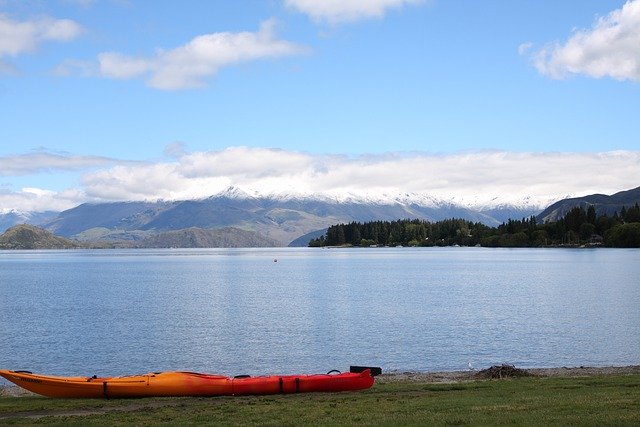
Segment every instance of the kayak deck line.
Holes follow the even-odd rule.
[[[0,370],[0,376],[27,390],[49,397],[86,398],[176,397],[181,396],[231,396],[281,394],[313,392],[329,392],[352,391],[368,389],[373,385],[375,377],[383,371],[377,367],[351,366],[350,372],[341,373],[333,370],[326,374],[280,375],[258,376],[239,375],[234,377],[212,374],[182,371],[153,372],[146,374],[115,377],[70,377],[34,374],[28,371],[20,371]]]

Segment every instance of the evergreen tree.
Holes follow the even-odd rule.
[[[587,222],[594,225],[596,224],[596,219],[597,221],[596,215],[596,211],[594,205],[589,205],[589,206],[587,210]]]
[[[510,219],[497,227],[490,227],[483,224],[454,218],[433,222],[415,219],[410,220],[355,222],[334,225],[328,228],[325,236],[310,241],[309,246],[337,246],[347,244],[358,246],[382,245],[443,246],[456,244],[470,246],[478,244],[491,247],[497,246],[516,247],[560,245],[566,244],[575,245],[601,242],[601,238],[595,236],[604,236],[605,243],[611,246],[634,247],[637,231],[640,226],[640,207],[637,202],[634,206],[624,208],[610,217],[603,215],[597,216],[594,205],[589,205],[586,210],[578,206],[570,210],[566,215],[555,222],[538,224],[534,216],[518,220]],[[618,227],[624,224],[634,225],[630,227]]]
[[[639,222],[640,222],[640,207],[637,202],[636,204],[628,209],[627,208],[626,215],[622,217],[626,223]]]

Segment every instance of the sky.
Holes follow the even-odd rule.
[[[570,195],[607,194],[640,186],[640,0],[340,0],[146,1],[124,0],[0,0],[0,212],[64,210],[85,202],[202,198],[234,186],[253,194],[323,194],[338,198],[359,195],[415,194],[481,205],[498,200],[542,205]]]

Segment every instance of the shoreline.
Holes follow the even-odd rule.
[[[411,383],[422,383],[443,384],[488,380],[478,375],[479,370],[467,370],[465,371],[439,371],[435,372],[397,371],[386,373],[376,377],[376,382],[381,384],[402,382]],[[586,367],[587,366],[572,367],[538,368],[522,369],[532,377],[547,378],[609,376],[640,375],[640,365],[628,365],[626,366]],[[43,397],[12,384],[4,385],[0,384],[0,398],[33,397]]]
[[[479,370],[467,370],[463,371],[416,372],[409,371],[407,372],[394,372],[384,373],[380,376],[376,378],[376,382],[384,383],[399,382],[449,383],[466,382],[487,379],[478,376]],[[628,365],[624,366],[586,367],[588,366],[569,367],[535,368],[521,369],[527,372],[530,376],[535,377],[549,378],[554,377],[581,377],[600,376],[623,375],[640,375],[640,365]]]

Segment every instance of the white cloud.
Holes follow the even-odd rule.
[[[3,14],[0,14],[0,71],[9,67],[8,65],[4,65],[3,58],[9,56],[14,56],[35,51],[42,43],[49,41],[66,42],[78,37],[83,31],[83,27],[74,21],[66,19],[56,19],[49,17],[41,17],[36,19],[24,21],[16,21]]]
[[[520,55],[524,55],[525,54],[532,48],[533,44],[534,43],[528,42],[524,43],[522,43],[518,48],[518,52]]]
[[[320,1],[316,0],[285,0],[285,5],[288,7],[308,15],[316,22],[326,22],[332,24],[342,23],[374,18],[382,18],[389,9],[396,8],[400,8],[406,5],[422,3],[425,0],[324,0]]]
[[[19,191],[12,191],[0,190],[0,214],[12,211],[27,212],[61,211],[72,208],[80,204],[89,200],[83,192],[73,189],[57,192],[39,188],[33,188],[24,188]]]
[[[540,73],[557,79],[561,79],[573,74],[581,74],[596,78],[607,76],[619,80],[640,81],[640,0],[630,0],[620,9],[615,10],[606,16],[598,19],[590,30],[577,30],[564,44],[556,43],[536,51],[531,56],[534,65]]]
[[[507,202],[518,201],[530,197],[532,204],[543,204],[570,194],[611,193],[640,185],[640,152],[564,153],[481,152],[440,155],[417,153],[370,155],[353,158],[335,155],[320,155],[272,149],[237,147],[219,151],[186,154],[174,162],[134,166],[119,166],[86,175],[83,180],[84,190],[91,197],[108,200],[173,199],[201,198],[216,194],[233,185],[251,194],[268,195],[296,194],[301,195],[320,194],[324,196],[342,198],[366,196],[371,199],[383,199],[388,195],[412,193],[480,205],[496,198]]]
[[[146,59],[133,58],[114,52],[106,52],[98,55],[99,71],[102,76],[111,78],[122,79],[128,79],[145,74],[155,68],[154,60]]]
[[[73,156],[65,154],[59,154],[43,151],[39,151],[25,154],[13,155],[4,156],[0,157],[0,176],[19,176],[28,175],[41,172],[48,172],[59,170],[77,170],[109,165],[118,161],[106,157],[96,156]]]
[[[144,78],[150,87],[165,90],[174,90],[205,87],[207,78],[216,75],[221,68],[244,62],[302,54],[308,51],[306,47],[284,40],[275,38],[275,20],[264,21],[257,32],[241,32],[237,33],[223,32],[201,35],[194,38],[186,44],[170,50],[158,49],[154,56],[144,57],[129,56],[118,52],[105,52],[98,55],[97,62],[91,71],[85,61],[67,61],[59,66],[55,73],[62,75],[72,74],[74,69],[80,74],[92,74],[108,78],[121,79]]]
[[[279,149],[250,148],[245,147],[235,147],[216,152],[198,152],[186,155],[180,158],[180,171],[186,178],[197,177],[213,177],[221,176],[245,179],[260,179],[271,176],[279,176],[293,170],[307,169],[313,161],[313,157],[307,154],[287,151]]]
[[[203,198],[218,194],[233,186],[253,195],[270,196],[320,196],[342,200],[365,198],[369,200],[385,201],[408,193],[426,200],[445,200],[479,208],[496,203],[524,203],[541,208],[568,195],[584,195],[594,193],[610,194],[640,185],[640,151],[617,151],[598,153],[541,153],[490,151],[449,154],[409,153],[392,153],[351,157],[327,154],[323,155],[277,149],[233,147],[218,151],[188,153],[177,149],[172,160],[153,163],[137,163],[121,161],[92,168],[81,177],[79,187],[59,192],[48,191],[41,182],[18,191],[0,191],[0,208],[38,211],[71,207],[87,201],[181,200]],[[68,156],[66,166],[56,165],[59,159],[51,158],[47,164],[61,169],[92,165],[93,159],[82,156]],[[19,174],[26,173],[30,169],[18,165],[12,172]],[[44,164],[32,171],[41,171]],[[11,162],[5,161],[0,170]],[[18,164],[27,158],[20,158]]]

